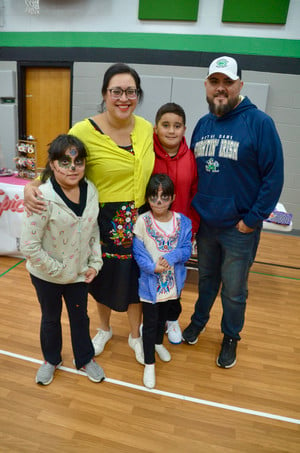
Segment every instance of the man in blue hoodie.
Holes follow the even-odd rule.
[[[223,310],[221,329],[224,336],[220,353],[217,359],[217,365],[223,368],[230,368],[236,364],[236,348],[244,323],[246,303],[248,292],[248,275],[257,250],[263,221],[273,211],[280,196],[283,184],[283,158],[281,142],[272,119],[258,108],[246,97],[239,95],[243,86],[240,69],[236,60],[227,56],[216,58],[211,64],[205,82],[207,100],[210,112],[199,120],[194,130],[191,141],[191,148],[195,154],[199,179],[197,192],[193,200],[192,205],[200,215],[201,221],[197,237],[199,280],[199,296],[189,325],[183,332],[183,339],[189,344],[195,344],[209,319],[210,312],[220,287]]]

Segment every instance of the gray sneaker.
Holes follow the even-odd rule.
[[[105,375],[103,370],[97,363],[94,359],[93,359],[80,369],[85,372],[86,372],[88,378],[93,382],[97,382],[97,383],[102,381],[105,379]]]
[[[52,382],[54,375],[55,370],[61,366],[62,362],[55,366],[46,361],[41,365],[41,366],[37,372],[35,380],[37,384],[44,385],[48,385]]]

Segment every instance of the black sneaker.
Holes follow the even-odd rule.
[[[236,363],[236,356],[237,340],[228,336],[224,335],[220,354],[219,355],[216,362],[219,367],[225,368],[229,368],[233,367]]]
[[[202,331],[203,333],[205,329],[205,327],[200,327],[196,326],[192,321],[182,333],[182,337],[185,342],[191,345],[196,344],[198,340],[198,337]]]

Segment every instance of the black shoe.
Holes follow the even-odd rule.
[[[217,362],[216,362],[219,367],[225,368],[229,368],[233,367],[236,363],[236,356],[237,340],[228,336],[224,335],[224,338],[222,344],[221,351],[218,358],[217,357]]]
[[[196,344],[198,340],[198,337],[202,331],[203,333],[205,329],[205,327],[200,327],[196,326],[192,321],[182,333],[182,337],[185,342],[191,345]]]

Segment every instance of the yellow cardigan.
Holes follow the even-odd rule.
[[[75,124],[69,131],[69,133],[79,138],[84,143],[87,150],[86,169],[86,177],[93,182],[98,191],[100,203],[124,201],[134,201],[136,207],[140,207],[145,201],[145,189],[153,170],[155,155],[153,149],[153,128],[150,122],[141,117],[134,115],[135,123],[134,128],[131,134],[131,141],[134,151],[134,155],[125,150],[121,149],[110,137],[95,130],[92,124],[86,119]]]

